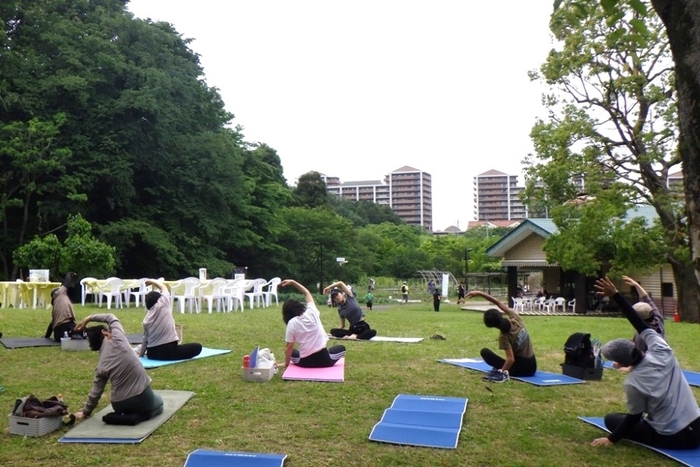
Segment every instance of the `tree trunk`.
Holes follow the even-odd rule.
[[[697,286],[700,281],[700,2],[693,0],[652,0],[652,5],[665,25],[675,65],[678,100],[679,134],[679,150],[683,166],[685,196],[688,219],[693,270],[680,273],[695,275],[695,296],[691,298],[688,293],[681,294],[681,286],[678,287],[679,297],[679,312],[684,320],[699,323],[698,308],[700,302],[700,290]],[[677,285],[689,281],[688,277],[680,277],[673,268]],[[689,313],[686,300],[694,304],[694,312],[685,319],[685,313]]]
[[[694,268],[691,264],[685,266],[672,264],[673,273],[677,289],[678,305],[678,312],[682,322],[700,323],[700,296],[697,291],[698,287],[697,279],[693,273]]]

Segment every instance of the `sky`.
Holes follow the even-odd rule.
[[[294,185],[299,176],[312,170],[347,181],[383,180],[385,175],[406,165],[432,175],[433,230],[443,230],[452,224],[465,231],[468,220],[474,220],[473,177],[492,169],[522,177],[522,159],[533,151],[529,133],[537,118],[547,115],[541,103],[542,85],[530,81],[527,72],[540,67],[553,45],[548,25],[552,1],[503,0],[495,3],[466,0],[131,0],[128,7],[136,17],[171,23],[183,37],[191,39],[190,48],[199,55],[207,84],[218,89],[228,111],[235,115],[232,125],[241,125],[245,141],[264,143],[278,151],[288,184]]]

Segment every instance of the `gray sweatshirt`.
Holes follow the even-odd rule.
[[[82,411],[86,416],[90,415],[97,405],[104,391],[107,381],[111,381],[111,400],[119,402],[140,394],[151,384],[151,379],[126,338],[123,327],[115,315],[109,313],[90,316],[90,321],[107,323],[111,334],[111,339],[106,337],[99,352],[100,356],[95,371],[94,382]]]

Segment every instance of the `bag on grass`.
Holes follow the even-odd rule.
[[[593,346],[591,341],[590,334],[577,332],[569,336],[564,346],[565,358],[565,364],[583,368],[595,368],[595,358]]]

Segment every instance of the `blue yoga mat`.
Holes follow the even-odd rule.
[[[642,443],[634,442],[634,443],[660,453],[685,465],[691,467],[700,467],[700,448],[686,450],[670,449],[657,448]],[[599,428],[609,433],[609,431],[605,426],[603,417],[585,417],[579,416],[578,418],[583,421]]]
[[[585,382],[579,379],[560,374],[541,371],[537,370],[534,376],[526,377],[521,377],[511,376],[511,379],[517,380],[538,386],[549,386],[575,384],[581,384]],[[462,359],[441,359],[437,361],[469,369],[487,373],[493,368],[480,359],[464,358]]]
[[[700,373],[688,370],[682,370],[683,373],[687,381],[690,386],[700,387]],[[607,360],[604,364],[604,368],[609,369],[614,369],[612,365],[614,363]]]
[[[406,395],[401,393],[394,400],[391,407],[385,410],[381,420],[373,428],[368,439],[373,441],[415,446],[456,449],[461,429],[463,416],[466,410],[468,399],[432,396]]]
[[[228,452],[198,449],[189,454],[183,467],[282,467],[287,456],[279,454],[266,454],[239,452]]]
[[[144,368],[148,369],[185,362],[198,359],[220,355],[230,353],[231,350],[218,349],[214,349],[203,347],[201,353],[197,356],[191,359],[177,360],[164,361],[160,360],[152,360],[145,357],[141,357],[139,358],[144,367]]]

